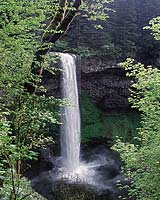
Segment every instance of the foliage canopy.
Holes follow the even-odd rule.
[[[123,143],[119,139],[113,149],[119,150],[122,160],[127,164],[124,166],[124,170],[129,178],[133,181],[132,187],[130,190],[130,194],[137,197],[139,199],[144,200],[155,199],[155,200],[160,198],[160,194],[159,189],[160,185],[159,172],[160,157],[159,159],[160,145],[160,117],[159,119],[160,113],[160,101],[159,97],[160,89],[160,71],[156,68],[152,68],[151,66],[145,67],[142,63],[137,63],[132,59],[127,59],[127,61],[121,64],[127,72],[127,76],[136,78],[131,87],[131,95],[129,99],[133,106],[131,107],[139,109],[142,114],[141,128],[138,129],[138,136],[134,139],[139,141],[139,145],[136,145],[128,143]]]

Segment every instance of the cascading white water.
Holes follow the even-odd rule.
[[[68,99],[70,105],[66,105],[63,110],[62,118],[61,133],[61,147],[62,163],[63,167],[65,167],[68,172],[73,172],[79,167],[80,163],[80,115],[79,106],[78,91],[76,75],[76,56],[65,53],[60,53],[60,58],[63,71],[62,85],[62,89],[63,97]]]
[[[61,83],[62,85],[62,93],[63,97],[69,101],[69,105],[67,105],[63,108],[62,115],[62,121],[60,137],[61,143],[61,149],[60,166],[58,175],[56,176],[56,180],[58,179],[64,178],[74,182],[77,181],[77,177],[81,182],[89,183],[98,187],[99,187],[98,183],[100,178],[101,178],[96,171],[96,167],[97,168],[106,164],[107,160],[100,157],[100,159],[87,163],[83,161],[80,161],[80,117],[79,102],[77,82],[76,73],[76,56],[65,53],[59,53],[61,64],[63,71],[63,75]],[[101,186],[102,188],[102,183]]]

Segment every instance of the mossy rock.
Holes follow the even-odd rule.
[[[122,137],[120,138],[125,142],[134,142],[134,137],[138,136],[137,135],[137,128],[140,127],[140,113],[136,112],[136,111],[121,113],[116,112],[112,113],[108,113],[104,112],[100,109],[93,103],[91,98],[86,94],[82,92],[80,100],[81,116],[81,125],[82,129],[81,132],[82,142],[87,142],[93,138],[103,137],[105,138],[109,138],[114,140],[118,137]]]

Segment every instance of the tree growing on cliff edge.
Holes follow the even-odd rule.
[[[130,191],[130,195],[135,197],[141,200],[156,200],[160,199],[160,180],[159,176],[160,172],[160,115],[160,100],[159,96],[160,92],[160,70],[156,68],[153,68],[150,66],[145,67],[142,63],[137,63],[132,59],[126,59],[128,60],[120,65],[124,67],[127,73],[127,76],[132,77],[136,80],[131,84],[131,95],[129,100],[132,104],[132,107],[138,109],[142,114],[141,128],[138,129],[138,137],[134,139],[137,141],[137,145],[126,143],[122,143],[119,139],[114,148],[119,151],[122,159],[125,163],[124,167],[124,171],[128,177],[132,180],[132,186],[129,191]],[[155,39],[160,40],[160,19],[159,17],[150,21],[150,25],[145,28],[151,30],[153,35],[154,35]]]

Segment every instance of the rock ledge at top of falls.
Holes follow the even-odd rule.
[[[121,67],[115,62],[117,61],[108,60],[107,62],[105,59],[96,57],[90,57],[88,58],[82,58],[81,61],[81,72],[84,73],[102,72],[108,69],[121,69]]]

